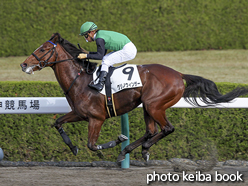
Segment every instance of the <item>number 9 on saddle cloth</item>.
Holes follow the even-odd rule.
[[[116,116],[116,114],[114,106],[113,94],[114,94],[122,90],[132,88],[142,87],[142,84],[138,70],[136,65],[134,65],[125,64],[117,67],[109,67],[109,71],[107,76],[106,79],[104,88],[102,89],[100,93],[104,95],[105,95],[108,112],[110,117]],[[100,72],[101,66],[102,65],[100,65],[93,75],[93,79],[92,83],[96,84],[98,81],[98,77]]]

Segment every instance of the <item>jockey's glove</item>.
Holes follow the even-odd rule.
[[[77,58],[82,59],[83,59],[87,58],[87,54],[82,53],[80,54],[79,54]]]

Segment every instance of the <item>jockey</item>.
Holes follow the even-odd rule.
[[[80,31],[80,35],[85,37],[86,42],[91,42],[95,41],[97,46],[97,52],[89,52],[83,49],[81,50],[85,53],[80,53],[78,56],[79,59],[84,59],[86,58],[91,59],[102,60],[102,65],[98,83],[96,84],[89,84],[89,88],[90,87],[97,90],[97,91],[101,91],[103,88],[108,71],[110,66],[119,63],[127,61],[134,59],[137,53],[137,50],[134,44],[130,41],[128,37],[120,33],[112,31],[102,30],[98,30],[97,25],[92,22],[85,22],[81,27]],[[107,50],[114,50],[107,54]]]

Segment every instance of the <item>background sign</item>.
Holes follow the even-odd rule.
[[[67,113],[71,111],[71,109],[66,99],[67,98],[61,97],[1,97],[0,100],[0,114],[47,114],[52,113],[56,114],[63,113]]]
[[[71,109],[65,97],[0,97],[0,114],[58,114],[67,113],[71,111]],[[238,98],[229,103],[224,103],[211,107],[205,107],[208,108],[248,108],[248,98]],[[189,104],[182,98],[181,98],[178,103],[171,107],[174,108],[198,108]],[[204,103],[200,104],[204,106]],[[142,103],[141,105],[138,107],[142,107]]]

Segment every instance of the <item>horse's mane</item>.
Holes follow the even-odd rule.
[[[96,68],[97,64],[98,63],[95,63],[88,61],[84,59],[85,60],[78,59],[77,57],[80,53],[84,53],[79,49],[75,46],[75,45],[71,43],[67,40],[62,38],[59,33],[56,33],[49,39],[52,40],[56,37],[58,37],[57,42],[62,45],[63,48],[74,58],[75,58],[75,61],[79,64],[85,69],[85,68],[89,68],[88,70],[92,71]]]

